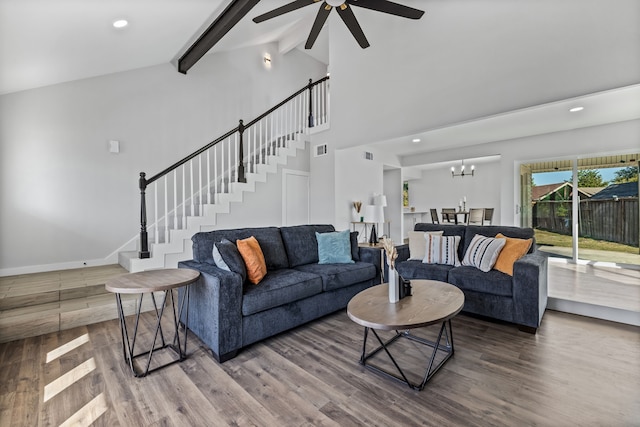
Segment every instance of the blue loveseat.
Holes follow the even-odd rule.
[[[358,248],[356,232],[351,234],[351,252],[354,263],[336,264],[319,264],[318,248],[315,233],[335,232],[333,225],[301,225],[303,226],[230,229],[196,233],[192,238],[193,246],[193,260],[179,262],[179,267],[195,269],[201,272],[199,280],[191,286],[188,326],[210,349],[217,360],[223,362],[236,356],[239,349],[266,338],[346,307],[349,300],[360,291],[380,282],[381,251],[373,248]],[[266,276],[256,285],[244,281],[240,274],[217,267],[212,256],[214,243],[227,239],[233,242],[253,236],[257,239],[264,256],[267,270]]]
[[[427,279],[447,282],[456,286],[462,290],[465,296],[465,302],[463,311],[517,324],[521,330],[534,333],[539,326],[547,304],[547,258],[538,251],[534,241],[528,253],[514,263],[513,276],[494,270],[484,272],[472,266],[456,266],[424,263],[416,260],[409,260],[409,248],[407,244],[398,247],[397,271],[404,279]],[[443,231],[443,236],[461,236],[457,257],[462,259],[474,236],[478,234],[488,237],[494,237],[499,233],[511,238],[528,239],[534,237],[533,229],[503,226],[475,226],[416,223],[414,231]]]

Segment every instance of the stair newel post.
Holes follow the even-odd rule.
[[[140,234],[140,245],[139,258],[150,258],[150,253],[148,247],[147,221],[146,208],[146,188],[147,186],[146,175],[144,172],[140,172],[139,185],[141,196],[141,200],[140,221],[141,225]]]
[[[238,177],[237,182],[246,183],[245,169],[244,162],[244,156],[243,139],[244,127],[243,120],[239,120],[238,133],[239,131],[239,156],[238,173]]]
[[[308,118],[309,128],[314,127],[313,106],[313,96],[312,98],[313,92],[313,88],[312,79],[309,79],[308,89],[309,91],[309,114]]]

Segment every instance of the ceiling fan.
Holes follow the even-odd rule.
[[[332,8],[334,7],[358,43],[363,49],[369,47],[370,45],[350,6],[355,6],[390,14],[411,19],[420,19],[424,13],[423,11],[386,0],[297,0],[253,18],[254,22],[259,23],[312,4],[322,2],[305,45],[305,49],[310,49],[315,42]]]

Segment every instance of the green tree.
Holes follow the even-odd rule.
[[[583,170],[578,170],[578,187],[604,187],[609,184],[603,180],[599,170],[589,169]]]
[[[638,167],[634,166],[629,166],[615,172],[615,176],[613,182],[615,183],[638,182]]]

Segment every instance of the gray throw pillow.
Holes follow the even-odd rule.
[[[223,239],[223,240],[214,244],[212,255],[216,266],[227,271],[231,271],[241,275],[243,282],[247,279],[247,274],[245,264],[243,259],[235,244],[227,239]]]

